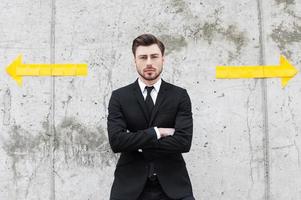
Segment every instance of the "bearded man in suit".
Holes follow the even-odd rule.
[[[163,69],[165,48],[163,43],[153,35],[149,34],[143,34],[134,39],[132,46],[132,50],[136,67],[138,74],[137,80],[133,83],[113,91],[110,100],[108,110],[108,120],[107,122],[109,142],[114,153],[121,153],[116,168],[110,198],[112,200],[194,200],[191,183],[182,154],[188,152],[191,146],[193,128],[193,124],[191,108],[191,102],[186,90],[166,82],[161,77],[161,73]]]

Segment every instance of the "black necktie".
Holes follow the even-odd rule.
[[[145,87],[147,91],[147,95],[145,101],[149,116],[151,116],[152,111],[154,107],[154,103],[150,94],[151,94],[151,92],[154,88],[153,86],[149,87],[147,86]]]
[[[154,107],[154,103],[151,96],[151,91],[155,88],[152,86],[150,87],[146,86],[147,94],[145,101],[149,116],[150,119],[151,117],[152,111]],[[155,171],[154,167],[154,163],[152,161],[149,163],[149,167],[148,176],[150,178],[154,177]]]

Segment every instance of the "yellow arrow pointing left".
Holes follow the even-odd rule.
[[[6,69],[7,72],[17,83],[20,87],[22,84],[22,77],[25,76],[86,76],[88,72],[88,65],[86,64],[26,64],[22,63],[22,55],[19,55]]]

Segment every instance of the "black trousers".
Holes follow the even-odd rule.
[[[157,178],[152,178],[152,180],[148,179],[143,191],[137,200],[177,200],[175,199],[170,199],[164,192]],[[194,200],[196,199],[192,196],[190,196],[182,199],[180,200]]]

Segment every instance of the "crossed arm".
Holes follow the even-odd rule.
[[[160,134],[161,138],[157,139],[156,133],[154,127],[149,128],[144,130],[139,130],[135,132],[128,132],[127,130],[126,123],[119,100],[120,100],[117,93],[113,91],[110,101],[109,106],[108,125],[108,129],[109,141],[112,149],[114,153],[121,152],[137,151],[138,149],[142,149],[148,151],[153,151],[165,153],[179,153],[188,152],[190,149],[192,137],[192,133],[193,125],[192,121],[191,104],[190,99],[185,89],[182,95],[181,100],[179,105],[177,114],[175,120],[175,127],[158,127]]]

